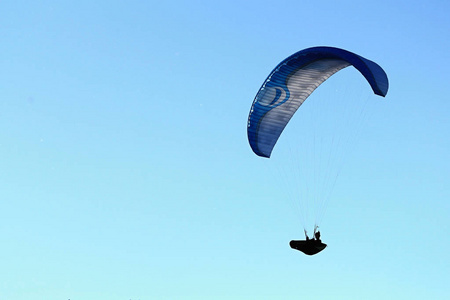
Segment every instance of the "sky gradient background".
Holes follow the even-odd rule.
[[[0,6],[0,127],[0,299],[260,299],[450,299],[450,224],[450,150],[449,22],[450,4],[446,1],[194,1],[73,1],[1,1]],[[373,112],[354,155],[349,159],[334,191],[321,230],[328,249],[311,258],[289,248],[289,240],[302,237],[302,231],[264,165],[264,160],[252,154],[246,135],[247,116],[255,94],[270,71],[283,59],[301,49],[320,45],[340,47],[377,62],[387,72],[391,86],[387,96]]]

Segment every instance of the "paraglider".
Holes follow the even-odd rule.
[[[266,158],[270,158],[273,150],[281,134],[293,116],[299,108],[311,94],[317,88],[333,74],[349,66],[356,68],[364,77],[371,87],[374,94],[384,97],[387,93],[389,84],[387,76],[383,69],[376,63],[351,52],[342,49],[331,47],[314,47],[302,50],[290,56],[277,65],[264,82],[255,97],[248,117],[247,130],[248,140],[251,148],[256,155]],[[300,241],[291,241],[290,246],[309,255],[313,255],[325,249],[326,245],[320,241],[320,231],[315,231],[314,238]]]

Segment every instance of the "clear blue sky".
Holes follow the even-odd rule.
[[[450,299],[450,203],[450,149],[449,20],[449,1],[325,1],[1,1],[0,6],[0,246],[0,298],[10,300],[51,299],[133,299]],[[288,241],[302,236],[302,231],[264,166],[264,159],[253,155],[246,138],[246,122],[251,103],[262,82],[277,63],[298,50],[322,44],[346,49],[378,62],[389,75],[391,90],[371,116],[355,155],[349,159],[336,187],[322,225],[323,237],[329,248],[311,258],[289,248]]]

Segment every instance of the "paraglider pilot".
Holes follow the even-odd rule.
[[[320,231],[317,231],[315,234],[315,239],[320,242],[321,242],[320,237]]]
[[[308,255],[314,255],[320,252],[324,249],[325,249],[327,245],[323,243],[320,239],[321,234],[319,230],[318,231],[318,226],[315,226],[314,230],[314,234],[312,239],[309,238],[306,230],[304,230],[305,234],[306,240],[294,240],[290,241],[290,247],[296,250],[298,250]]]
[[[316,225],[314,229],[314,235],[315,239],[319,242],[321,242],[320,237],[320,231],[318,230],[318,226]]]

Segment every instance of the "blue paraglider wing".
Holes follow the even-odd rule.
[[[388,90],[388,79],[386,73],[378,64],[346,50],[330,47],[313,47],[298,52],[283,60],[269,75],[258,92],[252,105],[248,120],[247,131],[250,145],[255,154],[264,157],[269,157],[280,135],[293,115],[301,105],[317,87],[335,73],[348,66],[353,66],[366,78],[374,93],[384,97]]]

